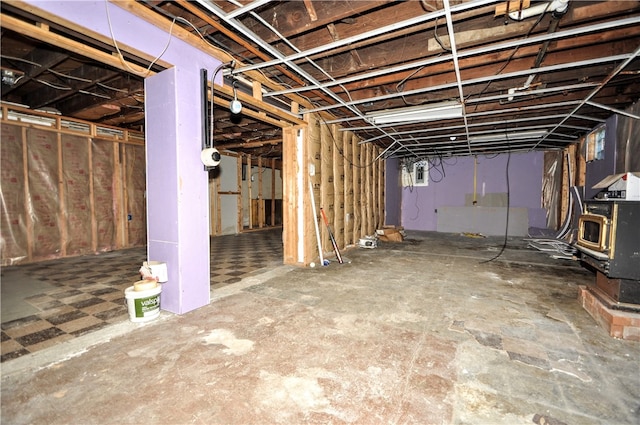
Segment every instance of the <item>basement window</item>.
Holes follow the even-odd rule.
[[[587,162],[604,159],[604,151],[605,141],[606,125],[602,125],[597,128],[587,135],[586,146],[586,153],[585,157]]]
[[[407,163],[403,164],[402,169],[402,183],[403,187],[424,186],[428,186],[428,161],[418,161],[413,163]]]

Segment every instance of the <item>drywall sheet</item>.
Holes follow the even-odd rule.
[[[486,193],[480,196],[476,195],[476,206],[491,207],[505,207],[509,204],[507,193],[505,192],[503,193]],[[465,206],[469,207],[474,206],[473,203],[474,198],[473,193],[466,193],[465,196]]]
[[[92,247],[92,227],[90,179],[89,154],[89,140],[85,137],[61,134],[62,146],[63,179],[64,191],[64,208],[67,234],[65,251],[68,256],[90,252]]]
[[[2,202],[1,219],[0,223],[2,227],[0,248],[2,265],[9,265],[19,262],[28,256],[28,249],[25,207],[25,183],[23,165],[23,147],[20,127],[6,124],[2,124],[1,130],[0,157],[0,173],[1,177],[0,198]]]
[[[221,228],[221,234],[225,235],[232,234],[236,234],[240,231],[237,227],[237,208],[239,195],[231,194],[220,194]]]
[[[39,259],[61,255],[61,246],[60,193],[58,183],[59,168],[58,163],[58,146],[56,133],[32,128],[28,128],[27,132],[28,148],[28,173],[29,211],[33,224],[33,257]]]
[[[439,207],[437,213],[437,232],[451,232],[455,233],[462,232],[480,233],[486,236],[504,236],[507,218],[507,208],[495,207]],[[508,236],[526,236],[528,233],[528,208],[509,208],[509,217]]]
[[[139,246],[146,244],[146,211],[145,188],[146,177],[145,150],[144,146],[128,145],[123,146],[125,159],[126,193],[127,216],[128,222],[128,246]]]
[[[98,140],[93,140],[91,146],[91,157],[92,165],[93,187],[94,214],[96,226],[96,248],[100,251],[108,251],[116,248],[116,233],[115,226],[116,196],[114,190],[114,143],[110,141]]]

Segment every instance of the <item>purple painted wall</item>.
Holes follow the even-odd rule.
[[[177,66],[145,80],[146,114],[149,125],[146,132],[147,148],[147,170],[148,254],[149,259],[168,263],[169,282],[163,285],[161,304],[162,309],[181,314],[208,304],[210,291],[210,266],[208,177],[199,158],[201,142],[200,117],[198,113],[200,97],[199,70],[188,67]]]
[[[386,194],[391,199],[395,199],[397,192],[401,192],[402,218],[402,225],[409,230],[437,231],[437,209],[446,206],[465,206],[465,195],[473,194],[474,180],[474,157],[447,158],[444,162],[444,170],[440,167],[431,167],[429,175],[429,185],[425,187],[402,188],[389,177],[387,181]],[[543,177],[543,153],[539,152],[511,154],[509,166],[510,207],[526,207],[529,211],[529,227],[546,227],[545,213],[541,206],[542,181]],[[495,157],[478,156],[477,173],[477,199],[485,194],[507,192],[506,176],[507,154],[502,154]],[[389,166],[388,173],[393,170]]]
[[[387,225],[401,225],[401,203],[402,199],[401,192],[398,188],[401,183],[400,180],[400,164],[398,158],[390,158],[385,161],[385,219],[384,223]]]
[[[209,303],[210,287],[208,197],[208,177],[200,161],[201,138],[200,69],[205,67],[211,75],[220,62],[202,51],[175,37],[119,7],[117,2],[103,1],[26,1],[32,5],[87,28],[109,38],[115,38],[121,46],[128,45],[155,57],[162,52],[162,59],[175,67],[145,80],[146,96],[147,194],[148,259],[167,262],[169,281],[163,285],[162,308],[177,313],[184,313]]]

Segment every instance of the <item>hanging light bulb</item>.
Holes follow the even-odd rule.
[[[240,101],[237,99],[237,95],[236,82],[234,79],[233,86],[234,99],[230,102],[230,109],[231,113],[236,115],[240,113],[242,109],[242,105]]]

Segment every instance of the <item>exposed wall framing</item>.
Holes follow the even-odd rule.
[[[144,245],[146,241],[145,164],[144,138],[142,134],[67,118],[2,104],[1,161],[2,177],[0,189],[2,196],[2,243],[0,247],[2,266]]]
[[[311,202],[310,181],[316,206],[323,254],[331,258],[333,250],[320,210],[325,212],[336,241],[341,249],[352,245],[363,236],[373,234],[376,228],[383,226],[384,184],[384,161],[376,159],[380,149],[370,144],[358,145],[359,139],[350,131],[343,131],[335,124],[329,125],[317,114],[304,116],[308,127],[297,127],[285,132],[283,179],[286,193],[285,220],[291,231],[285,231],[285,264],[308,264],[317,260],[319,256],[315,235]],[[301,195],[304,200],[302,212],[297,210]],[[297,141],[297,130],[302,133],[302,144]],[[296,228],[304,234],[296,238],[293,234]],[[288,183],[300,187],[297,192],[291,189]],[[287,164],[299,164],[288,168]],[[295,161],[302,157],[302,163]]]
[[[274,159],[267,159],[246,154],[238,154],[224,151],[220,167],[210,172],[209,188],[210,200],[210,227],[212,236],[255,230],[282,225],[282,201],[281,162]],[[233,214],[236,218],[234,229],[229,226],[230,221],[229,214]],[[233,197],[234,201],[224,205],[228,208],[223,208],[223,202],[226,202],[225,197],[229,198]],[[228,209],[232,202],[234,204],[233,213]]]

